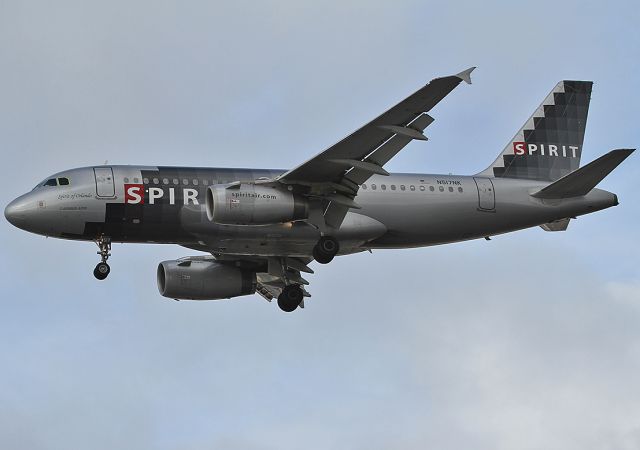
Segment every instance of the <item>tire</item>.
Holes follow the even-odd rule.
[[[94,269],[93,273],[96,279],[101,280],[102,280],[106,279],[110,272],[110,266],[106,263],[100,262],[102,263],[98,263]]]
[[[313,256],[316,261],[321,264],[327,264],[332,261],[333,257],[334,256],[327,255],[321,252],[321,251],[316,244],[313,250]]]
[[[330,236],[322,236],[314,247],[313,252],[313,256],[316,261],[321,264],[326,264],[332,261],[339,251],[339,245],[338,241],[334,238]]]
[[[289,285],[284,288],[282,292],[279,296],[277,302],[280,309],[285,312],[292,312],[296,310],[302,301],[304,297],[302,289],[297,285]]]

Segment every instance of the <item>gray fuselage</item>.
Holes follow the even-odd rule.
[[[285,171],[272,170],[122,166],[103,166],[69,170],[48,177],[59,181],[57,185],[45,186],[46,180],[31,191],[13,201],[5,210],[6,217],[15,225],[28,231],[52,237],[93,241],[103,235],[115,242],[171,243],[216,254],[269,256],[274,255],[309,256],[320,234],[317,228],[302,220],[270,225],[222,225],[210,221],[205,210],[205,194],[209,186],[239,181],[246,182],[273,178]],[[334,235],[340,241],[342,254],[377,248],[402,248],[434,245],[489,236],[543,224],[592,212],[617,205],[616,195],[596,188],[586,196],[557,200],[540,200],[529,195],[549,183],[516,179],[466,176],[411,174],[392,174],[388,176],[372,176],[359,190],[356,200],[361,209],[352,209]],[[67,185],[58,184],[61,177],[69,180]]]

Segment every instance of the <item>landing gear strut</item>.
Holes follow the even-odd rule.
[[[313,250],[313,256],[316,261],[321,264],[326,264],[332,261],[339,251],[339,245],[338,241],[334,238],[330,236],[322,236],[319,240],[315,246]]]
[[[287,312],[292,312],[299,306],[302,301],[304,296],[302,288],[296,284],[295,284],[285,286],[278,298],[277,303],[281,310]]]
[[[95,241],[99,248],[97,254],[101,256],[101,262],[97,264],[93,272],[94,276],[99,280],[103,280],[109,275],[110,271],[110,266],[106,263],[110,255],[111,257],[111,240],[109,237],[101,236]]]

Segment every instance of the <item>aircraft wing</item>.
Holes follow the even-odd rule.
[[[318,199],[315,214],[311,215],[310,222],[322,229],[325,225],[335,228],[339,227],[347,211],[351,208],[359,208],[354,200],[360,185],[374,174],[389,175],[382,167],[385,164],[412,140],[427,140],[422,131],[435,120],[426,113],[430,110],[463,81],[471,83],[470,75],[475,66],[455,75],[437,78],[353,133],[306,162],[276,178],[277,182],[305,187],[307,196]],[[320,216],[324,216],[324,220],[319,220]]]

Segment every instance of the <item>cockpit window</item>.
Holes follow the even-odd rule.
[[[69,181],[69,179],[65,177],[61,177],[59,178],[58,179],[58,184],[61,186],[66,186],[70,184]]]
[[[49,179],[42,185],[45,186],[57,186],[57,182],[56,179]]]

